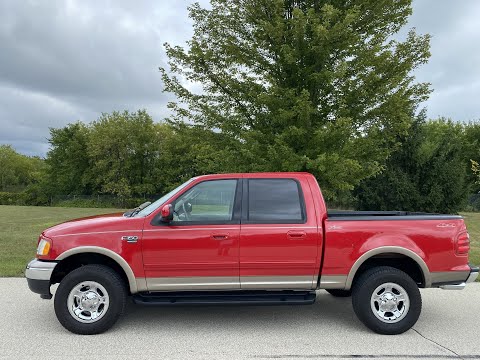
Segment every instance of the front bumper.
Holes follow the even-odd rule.
[[[440,286],[439,287],[446,290],[460,290],[464,289],[467,283],[469,283],[474,282],[477,278],[479,274],[479,267],[474,267],[470,265],[470,272],[466,280],[458,283],[449,284],[445,284]]]
[[[50,286],[51,276],[57,263],[53,262],[42,261],[37,259],[34,259],[27,264],[25,272],[25,276],[29,287],[32,292],[40,294],[41,298],[47,299],[51,299],[52,295],[50,291]]]

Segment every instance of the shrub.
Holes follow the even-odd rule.
[[[27,205],[27,194],[24,192],[20,192],[16,193],[12,192],[0,192],[0,205]]]

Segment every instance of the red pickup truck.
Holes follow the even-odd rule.
[[[40,235],[36,258],[27,265],[26,276],[30,289],[45,299],[52,299],[51,284],[60,283],[55,293],[54,306],[58,320],[67,329],[78,334],[95,334],[108,330],[123,312],[129,295],[137,303],[150,305],[281,304],[313,304],[318,290],[324,289],[334,296],[352,296],[353,309],[360,320],[373,331],[383,334],[399,334],[411,328],[419,318],[422,304],[419,288],[461,289],[478,276],[479,269],[468,264],[469,238],[462,216],[395,212],[373,212],[327,211],[321,192],[315,177],[307,173],[246,173],[196,176],[150,205],[145,204],[125,214],[113,214],[74,220],[47,229]]]

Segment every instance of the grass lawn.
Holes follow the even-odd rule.
[[[76,208],[54,207],[0,206],[0,276],[23,276],[25,266],[35,255],[38,237],[42,230],[55,224],[76,218],[93,215],[117,212],[122,210],[114,209]],[[476,265],[480,265],[480,213],[461,213],[465,218],[470,235],[471,243],[470,262]]]

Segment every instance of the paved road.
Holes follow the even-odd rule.
[[[107,333],[95,336],[78,336],[65,331],[55,318],[52,301],[42,300],[28,290],[25,279],[4,278],[0,280],[0,359],[122,359],[134,360],[149,359],[354,359],[362,358],[391,359],[421,359],[480,358],[479,326],[480,322],[480,283],[468,285],[464,291],[445,291],[437,289],[422,290],[424,303],[422,315],[414,329],[397,336],[381,336],[368,331],[356,318],[352,309],[350,299],[336,299],[321,290],[315,305],[308,306],[246,307],[233,306],[213,307],[155,308],[129,305],[126,315]]]

